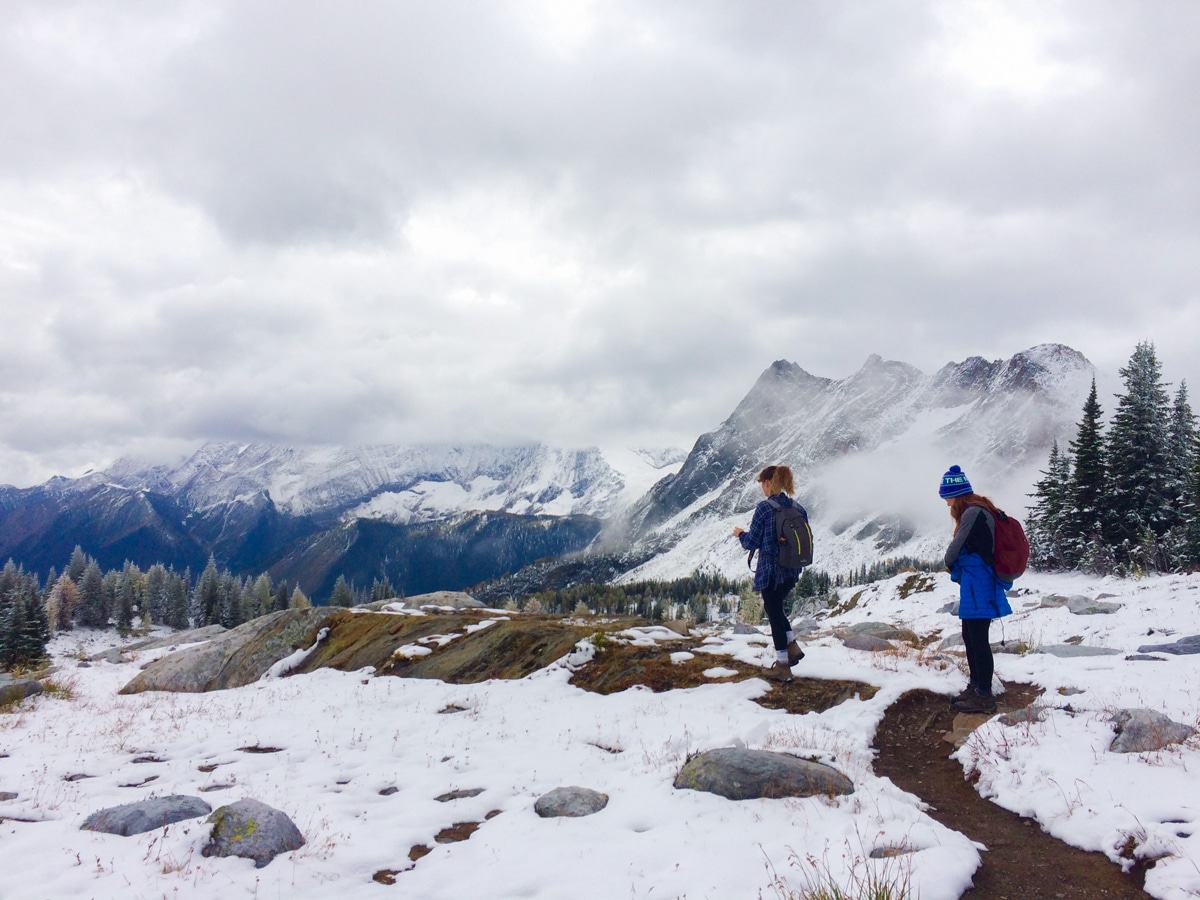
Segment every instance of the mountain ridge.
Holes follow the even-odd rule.
[[[545,557],[589,552],[607,554],[605,565],[576,567],[626,577],[677,577],[704,568],[735,578],[744,571],[740,550],[728,536],[758,501],[754,475],[763,464],[786,461],[797,475],[797,495],[809,508],[818,537],[817,567],[838,572],[891,553],[919,556],[933,551],[945,529],[929,486],[951,462],[963,465],[981,490],[1010,500],[1028,488],[1052,441],[1068,439],[1095,369],[1081,354],[1062,344],[1041,344],[1001,361],[972,356],[927,375],[912,365],[870,354],[859,369],[840,381],[815,375],[781,358],[767,367],[723,423],[698,437],[691,450],[564,450],[534,443],[504,448],[487,445],[374,445],[346,448],[210,442],[178,465],[143,466],[127,459],[78,479],[54,478],[34,488],[0,488],[0,553],[41,572],[64,564],[76,542],[108,565],[161,563],[197,568],[210,556],[244,574],[262,571],[297,580],[305,591],[320,596],[345,565],[359,578],[418,576],[420,590],[465,588]],[[458,557],[438,549],[438,539],[457,547]]]

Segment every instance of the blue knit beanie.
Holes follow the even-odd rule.
[[[973,489],[967,477],[958,465],[954,465],[943,475],[938,495],[943,499],[948,499],[973,493]]]

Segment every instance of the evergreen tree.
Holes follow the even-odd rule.
[[[1189,479],[1188,503],[1186,509],[1187,514],[1185,526],[1186,544],[1184,564],[1192,569],[1200,568],[1200,442],[1193,451],[1193,464]]]
[[[339,575],[336,581],[331,595],[330,602],[331,606],[349,607],[354,605],[355,598],[353,590],[348,583],[344,575]]]
[[[1160,559],[1146,560],[1144,550],[1147,546],[1147,531],[1156,538],[1167,532],[1171,518],[1170,501],[1171,466],[1168,457],[1169,399],[1161,378],[1160,366],[1152,343],[1140,342],[1127,366],[1120,370],[1126,386],[1126,394],[1120,395],[1106,444],[1109,466],[1109,494],[1112,512],[1111,539],[1116,546],[1118,558],[1138,566],[1163,567]]]
[[[176,629],[186,629],[189,625],[188,610],[189,584],[186,576],[172,575],[168,587],[168,602],[167,613],[164,620],[165,624]]]
[[[129,636],[132,632],[136,620],[138,604],[138,584],[137,571],[131,562],[126,561],[124,569],[121,575],[117,606],[116,624],[119,634],[123,637]]]
[[[1195,503],[1192,491],[1192,474],[1196,459],[1197,432],[1196,421],[1187,398],[1186,382],[1181,382],[1174,401],[1168,431],[1168,456],[1170,477],[1167,490],[1170,501],[1170,525],[1162,540],[1163,551],[1172,570],[1191,565],[1190,519],[1195,515]]]
[[[146,572],[144,602],[151,621],[156,624],[166,624],[169,614],[169,589],[170,575],[167,569],[161,564],[155,564]]]
[[[102,579],[102,585],[103,607],[105,611],[105,619],[102,627],[107,627],[117,609],[121,584],[121,572],[113,570],[105,573]]]
[[[308,597],[303,593],[297,584],[289,600],[289,608],[294,609],[306,609],[311,608],[312,604]]]
[[[44,605],[37,589],[36,578],[31,575],[31,582],[24,595],[25,611],[24,616],[25,622],[22,632],[21,649],[25,663],[30,664],[46,658],[46,648],[51,636],[50,626]]]
[[[79,601],[79,592],[74,582],[65,571],[57,580],[51,590],[51,595],[56,616],[51,622],[52,631],[61,631],[70,630],[76,618]],[[50,606],[48,602],[47,607],[49,613]]]
[[[377,578],[373,581],[370,597],[370,602],[375,602],[384,601],[392,599],[396,596],[395,591],[389,579],[386,576],[381,580]]]
[[[46,645],[50,636],[49,625],[36,576],[28,573],[10,561],[0,575],[0,666],[7,669],[28,666],[38,662],[46,656]]]
[[[243,607],[244,585],[240,580],[226,569],[222,574],[220,580],[220,624],[227,628],[234,628],[246,621]]]
[[[1073,463],[1067,544],[1065,548],[1067,563],[1078,565],[1086,555],[1093,541],[1103,542],[1110,533],[1107,499],[1108,479],[1104,437],[1102,429],[1102,410],[1098,401],[1096,383],[1093,377],[1089,395],[1083,407],[1083,417],[1078,426],[1077,436],[1068,446]]]
[[[282,611],[289,608],[289,600],[291,593],[286,581],[279,583],[276,588],[273,600],[273,611]]]
[[[1070,551],[1075,536],[1072,525],[1073,514],[1071,464],[1069,455],[1061,452],[1057,440],[1053,443],[1044,477],[1035,485],[1035,503],[1028,518],[1028,536],[1031,547],[1031,564],[1040,569],[1060,568],[1071,564]]]
[[[78,544],[76,545],[70,559],[66,569],[66,573],[78,586],[88,565],[91,560]]]
[[[259,575],[251,587],[247,592],[245,600],[245,610],[247,620],[272,612],[274,601],[270,576],[266,572]]]
[[[219,623],[221,610],[221,583],[214,556],[210,556],[208,562],[202,573],[194,591],[192,619],[194,627],[202,627]]]
[[[105,605],[104,576],[95,560],[91,560],[87,565],[79,583],[79,600],[76,619],[77,624],[84,627],[106,627],[108,620],[108,611]]]

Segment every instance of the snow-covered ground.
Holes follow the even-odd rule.
[[[906,626],[921,634],[957,635],[958,621],[940,610],[957,593],[944,574],[933,578],[933,590],[899,597],[903,575],[865,589],[854,608],[823,625],[796,674],[859,679],[881,687],[871,700],[853,699],[822,714],[791,715],[749,702],[769,687],[761,680],[722,683],[724,658],[767,662],[766,640],[718,630],[696,652],[713,652],[712,685],[660,694],[642,688],[602,697],[569,686],[570,668],[589,657],[590,648],[521,680],[465,686],[334,671],[265,680],[244,688],[201,695],[116,693],[159,650],[79,669],[73,655],[99,651],[109,637],[77,632],[54,639],[59,681],[75,695],[31,697],[0,721],[0,790],[18,795],[0,803],[0,897],[229,897],[616,898],[722,898],[784,895],[771,880],[798,888],[805,884],[805,857],[822,859],[836,877],[851,863],[905,870],[922,900],[954,900],[967,888],[984,850],[929,818],[918,799],[872,773],[871,739],[888,705],[910,688],[956,693],[965,682],[955,658],[927,650],[874,654],[846,649],[828,628],[870,620]],[[996,655],[1000,679],[1040,684],[1050,711],[1042,723],[1006,727],[995,719],[975,732],[957,758],[980,771],[979,790],[1067,842],[1112,856],[1131,839],[1159,862],[1147,873],[1146,890],[1158,898],[1200,897],[1200,738],[1150,754],[1111,754],[1113,710],[1145,706],[1193,726],[1200,724],[1200,655],[1127,660],[1139,647],[1200,633],[1200,576],[1176,576],[1130,581],[1030,574],[1021,580],[1014,614],[992,636],[1046,648],[1080,637],[1084,646],[1117,648],[1117,655],[1065,659],[1042,653]],[[258,870],[248,860],[201,857],[209,828],[200,818],[129,838],[78,830],[89,813],[147,797],[174,794],[201,796],[214,807],[251,797],[288,813],[308,842]],[[739,744],[817,758],[849,775],[856,790],[843,798],[737,801],[671,787],[680,766],[692,752]],[[582,785],[610,795],[606,809],[586,818],[542,819],[533,810],[536,798],[562,785]],[[1049,593],[1106,597],[1122,607],[1114,614],[1085,616],[1039,606]],[[437,832],[460,821],[483,823],[466,842],[437,844]],[[889,860],[861,862],[878,846],[915,851]],[[403,870],[391,887],[371,881],[377,870]],[[439,802],[440,794],[478,788],[478,796]],[[434,848],[414,864],[407,857],[414,844]],[[239,747],[279,747],[278,753],[250,754]]]

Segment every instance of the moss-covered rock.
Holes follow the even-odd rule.
[[[306,843],[304,837],[286,814],[256,800],[246,799],[220,808],[208,818],[213,825],[209,841],[201,852],[206,857],[222,857],[235,856],[254,860],[257,868],[265,867],[278,854],[298,849]]]
[[[696,755],[685,764],[674,782],[674,788],[711,792],[732,800],[796,797],[845,795],[855,791],[852,782],[844,775],[831,767],[783,753],[737,748],[723,748]]]

